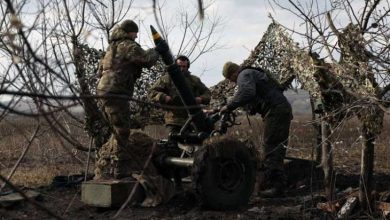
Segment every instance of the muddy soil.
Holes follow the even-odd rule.
[[[288,177],[288,185],[285,195],[279,198],[267,199],[258,197],[255,193],[250,200],[249,204],[236,210],[215,211],[204,208],[198,200],[196,196],[192,191],[190,183],[186,183],[184,191],[177,193],[175,197],[168,203],[153,208],[133,207],[127,207],[122,211],[117,219],[324,219],[331,218],[330,214],[316,208],[318,202],[324,202],[325,198],[322,193],[322,176],[320,171],[311,163],[307,161],[292,161],[286,165]],[[118,209],[109,209],[90,207],[81,202],[80,184],[66,186],[47,186],[34,189],[42,194],[37,201],[49,210],[64,219],[106,219],[114,217]],[[6,208],[0,208],[0,219],[53,219],[48,214],[27,201],[25,201]],[[357,187],[359,182],[359,175],[337,175],[336,188],[337,192],[341,192],[346,189],[352,187]],[[376,174],[377,186],[377,192],[384,191],[390,184],[390,175],[380,174]],[[353,217],[361,219],[370,219],[364,213],[354,212]]]
[[[204,208],[192,192],[190,183],[186,183],[184,192],[178,193],[169,203],[152,208],[128,207],[123,210],[118,219],[332,219],[332,215],[316,208],[318,203],[324,201],[321,171],[316,168],[316,164],[303,160],[297,160],[292,163],[286,163],[286,173],[288,177],[288,185],[285,196],[275,199],[266,199],[253,195],[249,203],[245,206],[233,211],[214,211]],[[84,170],[84,165],[77,164],[75,159],[66,157],[67,153],[58,150],[59,144],[48,138],[41,141],[47,143],[44,148],[33,145],[23,164],[11,181],[19,187],[38,185],[42,187],[32,189],[42,194],[36,201],[63,219],[110,219],[116,214],[117,209],[104,209],[87,206],[81,202],[80,185],[62,186],[50,186],[51,179],[56,175],[66,175],[77,174]],[[339,141],[335,143],[334,153],[335,157],[336,189],[339,195],[340,204],[346,199],[340,195],[347,189],[356,189],[359,184],[360,160],[360,140],[356,121],[353,121],[339,133]],[[390,191],[389,152],[388,143],[390,143],[390,121],[388,117],[382,133],[376,141],[375,152],[375,171],[376,193]],[[315,142],[315,133],[311,125],[305,124],[309,119],[296,117],[292,124],[290,146],[288,156],[299,158],[312,158],[312,147]],[[25,146],[20,141],[24,139],[10,131],[9,135],[2,139],[0,153],[0,172],[4,176],[8,175],[10,169],[15,163],[22,150],[19,146]],[[54,219],[45,212],[28,202],[23,201],[6,208],[0,206],[0,219]],[[254,123],[250,126],[244,123],[228,135],[253,135],[261,131],[260,123]],[[358,207],[349,219],[373,219],[364,213],[360,213]],[[144,160],[151,152],[144,149],[134,153]],[[151,129],[154,138],[159,138],[167,133],[156,134],[163,129]],[[87,159],[84,154],[77,154],[83,162]],[[6,127],[0,133],[4,136],[5,132],[11,130]],[[377,214],[374,219],[386,219]],[[255,135],[253,139],[256,143],[260,142]],[[252,134],[252,130],[257,131]]]

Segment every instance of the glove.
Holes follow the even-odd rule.
[[[165,40],[162,40],[156,45],[155,50],[161,55],[162,55],[169,51],[169,47]]]
[[[229,112],[227,105],[223,106],[220,110],[221,115],[222,113],[226,113]]]
[[[173,100],[171,96],[165,96],[165,100],[164,98],[165,103],[167,103],[167,104],[172,102],[172,100]]]
[[[200,97],[195,97],[196,103],[197,104],[202,104],[202,98]]]

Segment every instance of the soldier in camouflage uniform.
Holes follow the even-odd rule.
[[[264,120],[263,147],[263,151],[265,155],[262,171],[266,182],[266,189],[259,192],[260,196],[267,197],[275,197],[283,195],[285,183],[285,178],[283,166],[283,162],[286,152],[286,147],[288,142],[290,123],[292,119],[292,111],[291,106],[278,86],[269,79],[264,71],[260,69],[249,67],[240,67],[236,64],[231,62],[226,62],[223,68],[223,74],[225,78],[237,84],[238,89],[233,98],[226,106],[222,107],[221,112],[232,111],[238,107],[248,105],[253,113],[260,113]]]
[[[160,78],[151,88],[148,95],[151,101],[169,105],[180,106],[184,106],[177,91],[169,75],[170,74],[166,74]],[[206,105],[209,104],[211,97],[211,93],[209,89],[201,82],[200,78],[191,74],[188,70],[190,66],[190,60],[185,56],[182,55],[177,57],[175,62],[179,67],[182,73],[185,77],[187,84],[195,97],[197,104],[202,104]],[[181,128],[184,124],[188,118],[188,112],[184,109],[171,109],[166,111],[164,117],[166,125],[171,132],[179,132]]]
[[[101,77],[97,87],[97,94],[102,96],[107,95],[124,95],[132,98],[134,87],[134,83],[140,76],[142,68],[150,68],[155,64],[159,56],[157,46],[155,49],[143,50],[138,43],[135,42],[138,32],[138,25],[131,20],[125,20],[118,26],[113,29],[109,42],[110,43],[106,53],[100,64]],[[115,178],[120,178],[126,176],[125,164],[131,159],[128,150],[128,139],[130,131],[130,110],[129,101],[125,99],[112,98],[100,99],[101,107],[112,127],[113,132],[108,142],[104,144],[98,153],[98,159],[95,166],[95,178],[110,178],[112,173]]]

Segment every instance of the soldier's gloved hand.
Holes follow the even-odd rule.
[[[215,113],[219,111],[215,109],[203,109],[203,111],[202,109],[203,113],[207,114],[205,115],[210,115]]]
[[[202,98],[200,97],[196,97],[195,100],[196,100],[196,104],[202,104]]]
[[[171,103],[173,99],[172,98],[171,96],[165,96],[165,103]]]
[[[156,45],[155,50],[161,55],[169,51],[169,47],[165,40],[162,40]]]
[[[223,106],[220,110],[220,112],[221,114],[229,112],[227,105]]]

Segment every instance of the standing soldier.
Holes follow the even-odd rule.
[[[178,106],[183,106],[180,96],[175,87],[169,75],[170,74],[165,74],[152,86],[148,96],[151,101],[169,105]],[[193,94],[196,100],[196,104],[202,104],[206,105],[209,104],[211,97],[211,93],[209,89],[201,82],[200,78],[191,74],[188,70],[190,66],[190,62],[187,56],[179,55],[175,61],[185,78],[186,82]],[[178,133],[188,118],[188,112],[184,109],[171,109],[166,111],[164,117],[166,125],[170,131],[170,132]]]
[[[118,26],[113,29],[109,42],[109,46],[101,64],[102,75],[97,87],[97,94],[102,96],[107,95],[120,95],[131,98],[133,94],[134,86],[135,81],[140,77],[142,68],[150,68],[155,64],[159,57],[158,50],[167,50],[167,45],[160,45],[153,49],[143,50],[139,44],[135,42],[138,32],[138,27],[136,23],[131,20],[125,20]],[[130,131],[130,111],[129,100],[111,97],[101,99],[101,105],[107,119],[112,127],[113,132],[108,142],[104,144],[98,153],[98,159],[95,166],[95,179],[104,178],[109,178],[112,173],[115,178],[121,178],[128,175],[125,166],[131,159],[128,150],[128,139]]]
[[[283,166],[283,162],[286,152],[286,148],[288,141],[290,123],[292,119],[292,111],[291,106],[278,86],[270,79],[269,79],[264,71],[260,69],[248,67],[240,67],[236,64],[231,62],[226,62],[223,68],[223,74],[225,78],[237,84],[238,89],[233,98],[226,106],[222,107],[221,112],[232,111],[241,106],[249,104],[250,109],[256,113],[260,113],[264,119],[263,146],[263,151],[265,155],[264,168],[264,177],[266,181],[266,189],[259,192],[260,196],[267,197],[275,197],[283,195],[285,183],[285,176]]]

